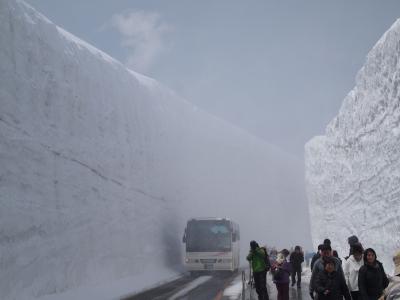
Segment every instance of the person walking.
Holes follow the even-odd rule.
[[[302,251],[300,246],[295,246],[295,250],[290,255],[290,259],[289,259],[292,269],[291,279],[292,283],[291,285],[294,286],[296,283],[296,274],[297,276],[297,288],[301,289],[301,282],[302,264],[304,261],[304,255]]]
[[[384,290],[384,293],[382,298],[388,300],[396,300],[400,299],[400,249],[394,254],[393,259],[393,261],[395,265],[395,267],[394,276],[390,277],[389,279],[389,283],[388,287]]]
[[[276,262],[271,268],[271,272],[273,276],[273,281],[276,285],[277,291],[278,291],[277,298],[279,300],[289,300],[289,281],[290,281],[289,277],[291,273],[291,266],[289,262],[287,262],[286,258],[284,254],[285,253],[280,252],[278,255]]]
[[[267,269],[266,258],[267,258],[265,250],[259,247],[258,243],[255,241],[250,241],[250,251],[246,259],[251,263],[256,291],[258,295],[258,300],[269,300],[266,282],[266,277]]]
[[[376,300],[380,298],[383,294],[383,290],[388,286],[389,282],[385,272],[382,264],[377,259],[376,252],[371,248],[369,248],[364,251],[363,261],[364,259],[364,265],[359,269],[358,284],[361,300]]]
[[[320,258],[316,261],[312,270],[312,273],[309,286],[309,293],[311,298],[314,299],[315,285],[316,278],[317,278],[319,273],[324,271],[324,263],[328,258],[332,259],[335,263],[335,270],[339,276],[343,277],[343,281],[344,279],[345,281],[343,272],[340,261],[335,257],[332,256],[332,248],[328,244],[324,244],[322,247],[321,252],[321,258]]]
[[[351,294],[353,300],[360,300],[360,294],[358,284],[358,278],[359,270],[363,265],[363,249],[361,245],[357,244],[358,245],[353,245],[352,255],[348,259],[344,261],[343,270],[345,276],[346,282]]]
[[[343,299],[343,297],[347,300],[352,300],[347,286],[343,277],[336,270],[335,264],[338,262],[332,257],[327,257],[323,262],[324,270],[318,273],[317,277],[315,281],[315,290],[318,296],[318,300],[339,300]]]
[[[323,244],[319,244],[321,245],[318,245],[318,250],[316,254],[312,257],[310,267],[312,272],[315,263],[321,256],[321,250],[323,246]]]

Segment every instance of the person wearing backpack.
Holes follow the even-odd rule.
[[[266,261],[268,258],[265,249],[261,248],[256,241],[250,241],[250,251],[246,259],[251,263],[256,291],[258,295],[258,300],[269,300],[267,288],[266,281],[267,268],[269,264],[267,265]]]
[[[271,266],[271,262],[270,258],[268,254],[267,247],[265,246],[261,246],[263,247],[259,247],[265,252],[265,256],[264,260],[266,265],[266,272],[268,272],[270,270]]]

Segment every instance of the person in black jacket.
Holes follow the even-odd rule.
[[[360,294],[361,300],[376,300],[382,296],[384,289],[388,286],[389,282],[385,272],[382,264],[376,259],[377,257],[375,251],[371,248],[369,248],[364,251],[364,265],[360,268],[358,278],[358,283]]]
[[[340,262],[337,258],[332,256],[332,247],[326,244],[322,246],[321,253],[321,258],[316,261],[313,268],[310,280],[309,289],[309,293],[311,298],[313,299],[315,298],[316,286],[316,279],[318,278],[318,274],[323,272],[325,269],[324,265],[325,261],[329,259],[334,261],[335,271],[337,272],[337,276],[342,276],[344,281],[345,280],[343,270]]]
[[[304,261],[304,255],[302,251],[300,246],[295,246],[295,251],[291,253],[290,258],[290,262],[292,266],[292,270],[291,277],[292,285],[293,287],[296,283],[296,273],[297,275],[297,288],[301,288],[301,280],[302,264]]]
[[[315,283],[315,290],[318,294],[318,300],[342,300],[344,296],[345,300],[351,300],[351,297],[343,276],[336,271],[335,262],[333,258],[329,257],[324,260],[324,271],[318,273]]]
[[[321,256],[321,250],[323,246],[323,244],[321,244],[318,246],[318,250],[317,252],[312,258],[310,266],[312,272],[313,268],[313,267],[315,263]]]

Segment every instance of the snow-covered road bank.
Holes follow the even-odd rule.
[[[283,221],[278,215],[270,214],[267,219],[277,227],[287,228],[287,232],[261,231],[253,220],[264,220],[267,211],[279,211],[285,208],[306,212],[301,163],[261,140],[198,109],[154,80],[129,70],[112,58],[57,26],[20,0],[0,0],[0,239],[0,299],[29,299],[60,295],[78,290],[132,280],[132,286],[139,290],[179,273],[182,255],[181,240],[185,221],[192,216],[229,216],[241,225],[243,246],[247,248],[249,239],[276,240],[308,236],[308,219]],[[289,229],[295,226],[304,231],[294,233]]]
[[[375,249],[379,260],[383,261],[385,269],[389,272],[393,271],[392,255],[400,246],[400,94],[400,20],[398,20],[382,37],[369,53],[365,64],[357,75],[355,87],[346,97],[338,114],[327,127],[325,135],[313,138],[306,146],[306,180],[314,244],[315,248],[327,237],[331,239],[334,249],[338,250],[341,257],[348,255],[347,238],[355,234],[365,248],[371,247]]]

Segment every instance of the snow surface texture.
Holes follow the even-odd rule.
[[[387,270],[393,270],[393,263],[391,257],[396,248],[400,248],[400,80],[400,21],[398,20],[383,36],[368,54],[366,63],[357,76],[355,88],[345,98],[339,113],[327,127],[325,136],[317,136],[306,144],[306,180],[314,245],[316,246],[327,237],[331,238],[333,245],[342,256],[348,255],[347,237],[356,234],[365,247],[373,247]]]
[[[300,239],[298,243],[307,242],[308,218],[282,218],[285,209],[306,215],[303,169],[293,158],[253,136],[198,109],[155,81],[127,69],[117,61],[58,27],[22,1],[0,0],[0,260],[0,299],[32,299],[81,289],[85,286],[104,288],[131,278],[130,290],[137,291],[179,273],[181,264],[181,239],[186,219],[196,216],[229,216],[242,226],[242,245],[247,250],[250,239],[282,241]],[[79,299],[78,291],[72,298]]]

